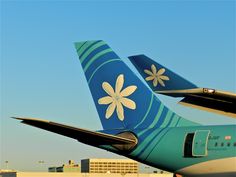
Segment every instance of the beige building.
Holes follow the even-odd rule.
[[[85,160],[81,160],[81,172],[84,173],[112,173],[123,174],[134,173],[138,173],[138,162],[132,160],[126,159],[83,159]]]

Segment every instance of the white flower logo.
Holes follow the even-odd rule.
[[[123,121],[124,119],[124,111],[123,106],[133,110],[136,109],[136,103],[130,99],[125,97],[132,95],[131,94],[137,89],[137,86],[133,85],[129,86],[126,88],[122,90],[122,89],[124,82],[124,76],[125,75],[121,74],[117,77],[115,88],[115,92],[111,85],[107,82],[103,82],[102,85],[103,90],[110,96],[106,96],[99,99],[98,102],[99,104],[110,105],[107,107],[105,116],[108,120],[111,117],[115,110],[116,108],[117,117],[118,115],[119,120]]]
[[[157,71],[156,67],[154,67],[156,66],[152,64],[151,67],[151,71],[146,69],[144,71],[145,73],[149,75],[149,76],[144,79],[147,81],[153,80],[153,85],[155,88],[158,84],[159,82],[161,86],[165,87],[165,82],[164,84],[163,80],[168,81],[166,80],[170,80],[169,77],[163,75],[165,71],[164,67],[163,69],[162,67],[161,69]]]

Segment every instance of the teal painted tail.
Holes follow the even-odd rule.
[[[155,127],[171,127],[189,125],[196,125],[196,123],[184,119],[173,112],[163,105],[159,100],[147,87],[113,51],[103,40],[96,40],[94,41],[88,41],[75,43],[75,46],[91,92],[96,107],[103,127],[105,129],[129,129]]]

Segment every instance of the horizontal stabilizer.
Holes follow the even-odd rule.
[[[194,89],[175,90],[161,91],[156,91],[156,93],[174,97],[185,97],[179,103],[185,106],[187,106],[203,110],[220,114],[236,118],[236,94],[233,93],[206,88],[198,88]]]
[[[138,142],[134,139],[130,139],[122,137],[104,133],[92,131],[84,129],[74,127],[57,123],[45,120],[31,118],[27,118],[11,117],[22,121],[22,123],[26,124],[43,129],[52,132],[68,137],[75,139],[86,144],[97,146],[95,145],[124,145],[135,144]]]

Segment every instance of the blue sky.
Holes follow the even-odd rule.
[[[95,148],[84,145],[73,140],[38,129],[20,124],[9,117],[14,116],[37,117],[71,125],[94,130],[102,128],[80,64],[73,43],[77,41],[96,39],[104,39],[120,57],[124,58],[125,62],[137,73],[125,57],[136,54],[145,54],[171,69],[199,86],[215,88],[232,92],[236,92],[236,57],[235,50],[236,46],[235,21],[236,16],[235,1],[126,1],[44,1],[1,1],[1,117],[0,168],[6,168],[4,161],[8,160],[10,168],[21,170],[43,170],[48,166],[61,165],[70,159],[79,160],[83,158],[96,157],[120,158],[120,157]],[[166,104],[182,116],[206,124],[236,124],[235,119],[190,109],[176,104],[177,100],[160,97]],[[36,162],[43,159],[46,163],[41,166]]]

